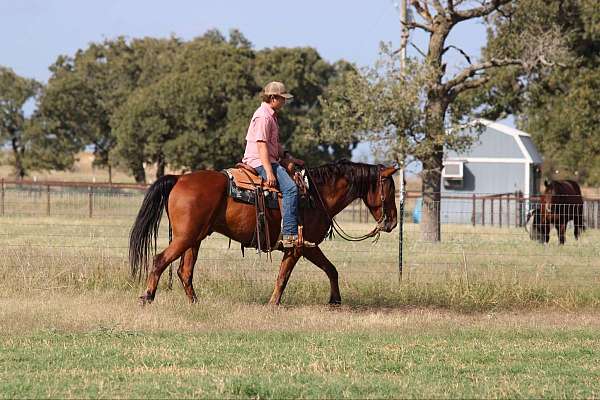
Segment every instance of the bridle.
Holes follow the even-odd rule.
[[[375,236],[374,243],[375,243],[379,240],[380,233],[384,228],[384,223],[387,218],[387,214],[385,210],[385,198],[383,190],[384,181],[391,177],[383,177],[381,173],[383,169],[379,168],[378,175],[378,187],[380,195],[380,202],[381,214],[380,218],[376,220],[377,224],[373,230],[366,234],[359,236],[353,236],[344,231],[334,217],[331,217],[320,194],[308,169],[306,169],[307,175],[309,178],[324,211],[329,221],[330,226],[328,235],[331,237],[334,232],[344,240],[353,242],[362,241]]]

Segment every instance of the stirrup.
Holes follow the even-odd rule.
[[[280,239],[280,244],[281,242],[283,248],[290,248],[299,247],[298,244],[298,236],[296,235],[283,235],[281,241]],[[303,240],[302,243],[302,247],[315,247],[318,246],[314,243],[309,241]]]

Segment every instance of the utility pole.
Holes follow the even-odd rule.
[[[404,159],[400,160],[397,160],[400,168],[399,187],[399,210],[398,214],[399,244],[399,258],[398,262],[399,276],[399,281],[402,282],[403,272],[403,228],[404,216],[405,194]],[[407,4],[407,0],[400,0],[400,4],[394,3],[395,7],[399,9],[400,17],[401,38],[400,43],[400,67],[402,75],[406,69],[407,48],[409,37],[409,30],[407,27],[408,13]]]
[[[408,17],[407,0],[400,0],[399,10],[400,14],[401,40],[400,56],[401,62],[401,71],[404,72],[406,67],[407,48],[409,36],[409,31],[407,27]]]

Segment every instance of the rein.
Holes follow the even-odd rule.
[[[366,234],[359,236],[353,236],[344,231],[334,217],[331,217],[315,183],[308,169],[306,169],[307,174],[314,188],[318,198],[330,224],[329,235],[330,237],[335,232],[338,236],[347,241],[356,242],[363,241],[372,237],[376,237],[373,242],[375,243],[379,240],[380,232],[383,228],[382,224],[386,218],[386,214],[384,205],[383,182],[381,174],[381,169],[379,170],[378,181],[381,203],[381,217],[376,222],[377,224],[373,230]]]

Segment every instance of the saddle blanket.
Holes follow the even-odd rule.
[[[278,209],[279,207],[278,196],[280,196],[279,192],[271,190],[267,190],[266,188],[249,188],[245,185],[238,185],[230,168],[222,171],[228,178],[228,195],[236,201],[252,205],[256,205],[256,194],[255,190],[263,190],[266,207],[272,209]]]

